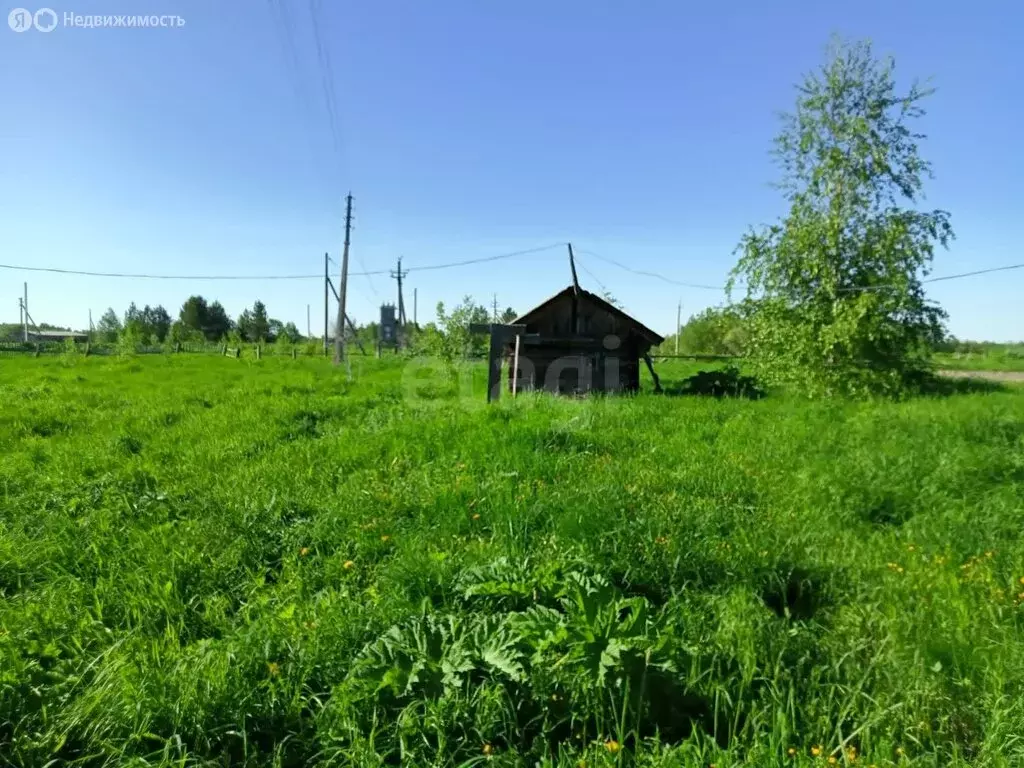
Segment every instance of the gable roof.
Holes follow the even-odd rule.
[[[580,297],[609,313],[621,319],[633,328],[640,336],[653,345],[657,345],[665,341],[663,337],[600,296],[581,288],[579,292]],[[570,297],[575,289],[570,285],[532,309],[512,321],[513,324],[529,324],[553,304],[566,297]]]

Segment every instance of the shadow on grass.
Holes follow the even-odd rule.
[[[737,397],[749,399],[761,399],[767,394],[754,377],[742,375],[736,367],[729,367],[720,370],[702,371],[680,382],[667,384],[662,389],[663,394],[675,396],[693,395],[718,397]]]
[[[985,378],[981,375],[973,376],[968,371],[962,375],[950,376],[939,375],[931,373],[923,374],[916,384],[917,391],[921,396],[942,397],[948,397],[958,395],[995,393],[1008,391],[1008,387],[1002,382]]]

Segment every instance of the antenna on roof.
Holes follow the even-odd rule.
[[[578,295],[580,288],[574,261],[574,257],[573,248],[571,243],[567,243],[568,250],[574,290],[574,294]]]
[[[572,312],[571,323],[572,333],[578,335],[580,331],[579,326],[578,300],[580,289],[574,259],[573,249],[571,243],[567,243],[568,250],[573,282],[573,289]]]

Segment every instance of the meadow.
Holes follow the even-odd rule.
[[[1024,372],[1024,345],[1006,345],[994,349],[971,352],[949,353],[940,353],[935,356],[935,366],[951,370]]]
[[[0,369],[0,765],[418,766],[1020,766],[1024,755],[1024,387],[884,402],[810,402],[785,392],[749,397],[652,394],[579,400],[530,395],[485,406],[479,364],[447,379],[439,366],[353,358],[353,379],[319,359],[154,355],[136,358],[4,357]],[[671,392],[700,365],[660,367]]]

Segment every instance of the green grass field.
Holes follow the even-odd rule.
[[[954,370],[983,371],[1005,371],[1024,372],[1024,346],[1018,345],[1008,345],[1003,349],[978,353],[943,353],[935,355],[935,363],[936,367]]]
[[[479,365],[454,384],[400,362],[353,359],[353,382],[323,360],[239,360],[181,355],[120,360],[6,358],[0,366],[0,765],[99,765],[740,766],[1007,766],[1024,763],[1024,389],[887,403],[808,402],[776,394],[760,399],[654,395],[573,400],[534,395],[485,407]],[[668,384],[700,366],[662,365]]]

